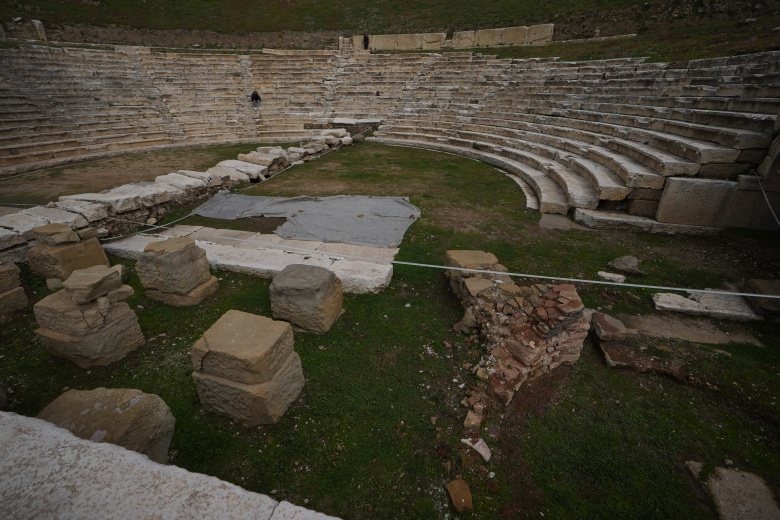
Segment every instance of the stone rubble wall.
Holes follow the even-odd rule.
[[[507,275],[450,270],[446,272],[451,287],[465,308],[464,317],[454,328],[470,337],[471,343],[481,343],[486,353],[473,371],[478,377],[489,381],[490,392],[501,401],[508,404],[522,384],[563,364],[572,364],[578,360],[591,324],[583,314],[584,307],[575,287],[570,284],[535,284],[528,286],[519,286]],[[465,251],[447,251],[446,266],[497,272],[508,271],[491,254]]]
[[[220,189],[244,183],[263,181],[292,164],[313,160],[334,149],[352,144],[352,139],[345,131],[325,130],[322,135],[295,147],[285,150],[280,147],[262,147],[246,156],[252,162],[224,161],[206,172],[182,171],[158,177],[154,183],[132,183],[98,193],[63,196],[57,201],[0,217],[0,263],[26,263],[31,247],[65,247],[37,245],[33,229],[50,224],[64,224],[76,231],[86,241],[98,237],[102,239],[129,234],[144,228],[149,229],[172,210],[209,196]],[[47,278],[64,278],[55,273]],[[334,137],[331,133],[337,133],[345,137]]]

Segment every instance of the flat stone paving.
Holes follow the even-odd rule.
[[[197,226],[177,225],[170,229],[162,230],[154,234],[135,235],[103,244],[105,251],[124,258],[138,259],[148,243],[165,240],[172,237],[193,236],[197,245],[205,250],[210,264],[217,269],[269,278],[291,264],[317,265],[332,271],[341,279],[345,293],[375,293],[387,288],[392,278],[392,261],[398,252],[398,248],[378,248],[337,243],[328,243],[285,239],[273,234],[254,233]]]
[[[335,518],[284,502],[280,503],[265,495],[254,493],[213,477],[189,472],[175,466],[159,464],[140,454],[112,444],[93,442],[76,437],[68,431],[45,421],[0,411],[0,504],[0,519],[39,518],[56,519],[89,518],[133,519],[142,518],[173,518],[187,520],[223,518],[237,520],[326,520]]]

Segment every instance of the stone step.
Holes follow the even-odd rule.
[[[544,173],[518,161],[500,155],[458,145],[466,142],[431,136],[433,140],[429,141],[417,134],[389,133],[378,131],[369,140],[385,144],[397,146],[408,146],[443,151],[475,159],[495,166],[520,177],[532,187],[538,198],[540,212],[545,213],[568,214],[569,206],[566,193],[550,178]]]

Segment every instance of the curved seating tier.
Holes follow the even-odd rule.
[[[780,128],[780,52],[669,64],[648,62],[635,58],[580,62],[539,59],[510,60],[469,53],[383,55],[329,51],[268,51],[258,54],[160,53],[137,47],[76,49],[25,45],[18,49],[0,49],[5,68],[0,73],[0,175],[57,160],[134,149],[204,142],[304,140],[337,118],[383,120],[375,140],[452,151],[499,165],[530,183],[538,195],[542,211],[565,213],[571,210],[620,210],[639,217],[655,217],[670,178],[704,179],[735,182],[760,166]],[[261,110],[253,110],[247,95],[256,87],[263,98]]]

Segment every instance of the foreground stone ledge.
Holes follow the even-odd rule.
[[[222,518],[234,520],[326,520],[335,518],[283,502],[279,503],[267,496],[251,492],[219,479],[156,463],[141,454],[110,444],[93,442],[77,438],[68,431],[41,420],[0,411],[0,471],[4,475],[0,482],[0,517],[9,519],[24,518],[64,519],[69,518],[110,518],[114,519],[169,518],[188,520]]]

